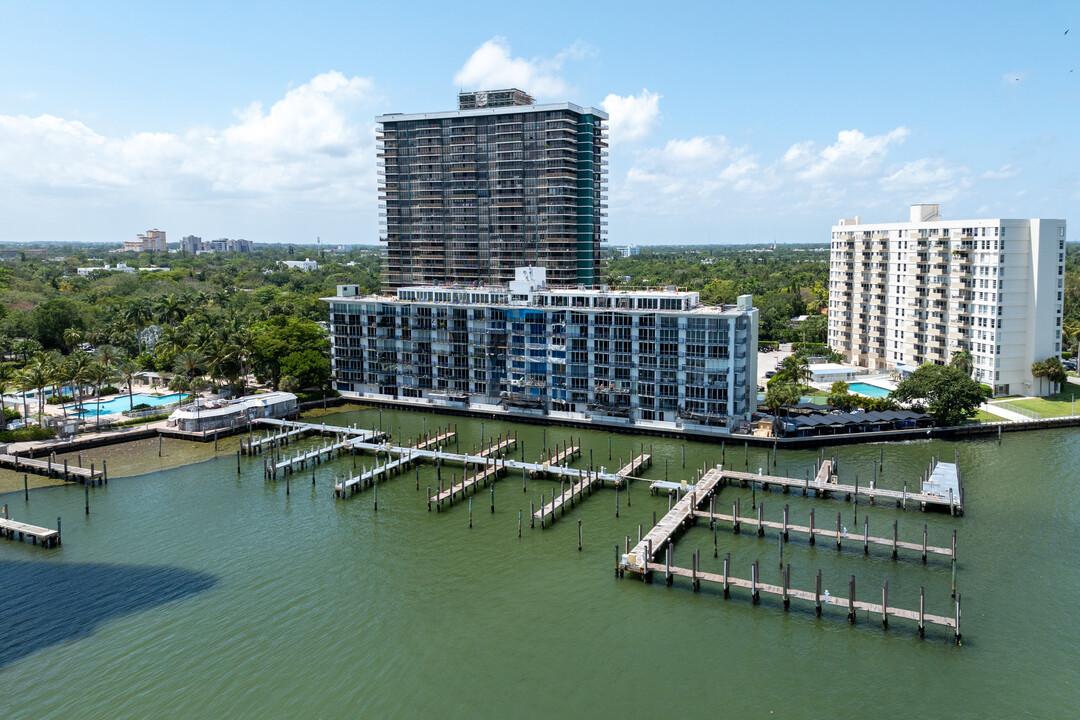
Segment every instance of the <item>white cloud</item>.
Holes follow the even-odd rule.
[[[923,158],[901,164],[878,181],[884,191],[897,195],[905,194],[909,197],[933,197],[936,202],[947,202],[953,200],[960,191],[970,186],[969,172],[967,168],[950,165],[940,158]]]
[[[579,40],[552,58],[540,58],[526,59],[512,56],[510,45],[505,37],[495,36],[476,49],[454,76],[453,83],[466,90],[498,89],[514,87],[538,97],[564,99],[570,87],[559,74],[567,60],[579,60],[594,53],[592,48]]]
[[[643,89],[639,95],[620,96],[610,93],[600,105],[609,115],[609,141],[611,145],[642,140],[652,132],[659,118],[659,102],[662,96]]]
[[[984,179],[994,180],[1009,179],[1018,175],[1019,174],[1019,170],[1010,164],[1004,164],[1000,169],[995,171],[989,170],[982,173],[981,177]]]
[[[330,71],[288,92],[266,112],[257,102],[236,113],[238,122],[224,129],[200,128],[182,134],[139,132],[126,137],[104,137],[80,121],[50,116],[0,116],[0,186],[41,191],[94,193],[123,187],[148,201],[220,199],[224,197],[271,197],[286,203],[289,195],[302,195],[307,202],[357,201],[350,194],[374,187],[373,129],[366,106],[360,121],[352,111],[371,102],[374,89],[371,80]]]
[[[813,181],[830,181],[840,177],[865,176],[877,171],[883,162],[890,145],[903,143],[909,133],[905,127],[901,126],[885,134],[868,136],[856,129],[839,131],[836,142],[819,150],[817,144],[812,141],[799,142],[791,146],[781,159],[782,164],[799,179]]]
[[[682,211],[687,205],[715,204],[719,191],[726,189],[744,190],[750,177],[758,167],[754,156],[745,148],[733,147],[723,135],[693,137],[687,140],[674,139],[668,141],[664,147],[651,149],[641,154],[628,172],[624,183],[615,183],[615,204],[648,209],[652,212],[667,214]]]
[[[712,207],[724,207],[726,215],[846,212],[853,206],[860,210],[906,204],[911,198],[932,196],[935,200],[950,201],[972,186],[971,171],[938,158],[919,158],[889,164],[889,157],[910,135],[903,126],[872,136],[854,128],[838,132],[834,143],[823,145],[813,140],[795,142],[773,161],[763,161],[750,146],[734,147],[723,134],[669,140],[662,146],[632,152],[633,163],[623,177],[611,177],[613,205],[621,213],[638,216],[648,213],[697,216],[697,211]]]

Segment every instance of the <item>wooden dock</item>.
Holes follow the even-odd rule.
[[[891,548],[893,557],[897,557],[899,549],[920,552],[924,562],[928,554],[939,555],[956,559],[956,534],[954,530],[951,548],[927,545],[927,527],[924,523],[922,544],[899,540],[898,520],[893,520],[893,538],[871,536],[868,531],[869,518],[864,516],[864,533],[848,533],[841,523],[841,514],[837,512],[836,529],[826,529],[815,526],[815,510],[810,510],[810,526],[793,525],[788,522],[788,507],[784,505],[784,520],[780,522],[763,520],[763,502],[757,502],[757,517],[739,516],[739,500],[735,499],[732,505],[732,514],[716,513],[711,505],[709,511],[695,510],[694,516],[714,522],[725,522],[731,524],[733,531],[738,533],[742,525],[757,529],[760,537],[766,528],[777,531],[786,543],[790,533],[808,536],[810,544],[815,544],[816,538],[824,538],[835,542],[838,550],[846,542],[856,545],[861,544],[867,553],[870,545]]]
[[[698,505],[711,497],[720,487],[724,472],[719,466],[709,470],[701,477],[693,490],[684,495],[660,521],[641,539],[633,549],[622,558],[621,567],[636,572],[642,572],[646,563],[652,561],[661,549],[673,542],[675,535],[686,525],[693,522]]]
[[[513,447],[517,441],[517,434],[515,430],[515,434],[512,438],[508,433],[504,440],[501,434],[495,439],[489,438],[487,448],[482,446],[479,452],[472,453],[481,457],[497,457],[504,451]]]
[[[260,438],[241,439],[241,451],[243,455],[250,455],[261,454],[268,447],[285,447],[294,439],[307,435],[312,431],[307,428],[295,428],[276,433],[268,433]]]
[[[554,452],[550,449],[544,451],[541,456],[541,465],[545,467],[554,467],[559,468],[563,467],[566,463],[581,455],[581,450],[580,439],[576,445],[572,437],[569,441],[563,443],[561,449],[557,444]],[[542,469],[530,472],[533,477],[538,477],[548,474],[546,470]]]
[[[392,474],[397,474],[408,468],[420,458],[409,454],[403,454],[381,465],[377,465],[369,469],[364,467],[359,475],[352,476],[346,479],[343,475],[341,481],[333,483],[335,497],[343,498],[367,487],[373,486],[380,478],[384,481],[388,480]]]
[[[833,461],[826,459],[821,464],[812,481],[808,472],[806,478],[795,478],[755,473],[727,470],[722,471],[725,482],[737,482],[743,485],[754,483],[766,490],[773,486],[782,488],[786,492],[793,490],[801,491],[806,495],[813,490],[816,497],[826,497],[830,494],[841,494],[848,500],[854,497],[864,497],[872,505],[878,500],[890,500],[895,502],[896,506],[906,509],[909,503],[916,503],[921,510],[933,506],[945,508],[955,515],[962,515],[962,493],[945,495],[916,492],[910,492],[906,489],[899,491],[875,487],[873,483],[848,485],[835,482],[835,477],[832,473]]]
[[[447,445],[452,441],[456,439],[457,434],[456,429],[452,431],[448,428],[443,432],[440,427],[432,437],[430,434],[418,436],[415,440],[410,440],[407,447],[417,449],[427,449],[431,447],[441,447]]]
[[[52,548],[60,545],[60,531],[36,526],[5,518],[0,518],[0,535],[9,539],[23,540],[28,536],[36,546],[39,542],[43,547]]]
[[[473,490],[475,495],[476,488],[482,483],[486,488],[489,479],[493,482],[501,475],[505,474],[505,464],[500,461],[493,461],[481,468],[473,464],[473,475],[468,475],[468,464],[463,474],[461,483],[455,483],[452,479],[449,487],[441,490],[429,498],[429,503],[436,503],[437,507],[441,508],[441,503],[445,500],[449,500],[452,505],[455,497],[459,492],[463,500],[469,488]]]
[[[616,474],[622,477],[627,478],[633,476],[638,472],[646,468],[652,466],[652,455],[644,453],[630,460],[631,462],[619,469]]]
[[[604,486],[604,479],[596,473],[586,470],[585,474],[576,481],[572,481],[569,489],[565,490],[557,497],[553,497],[551,501],[532,514],[534,519],[541,521],[541,527],[545,526],[545,520],[549,518],[552,523],[555,519],[556,512],[561,510],[561,514],[565,515],[567,504],[572,508],[575,502],[583,501],[587,492],[591,495],[593,487],[597,485]],[[612,483],[614,487],[626,487],[629,477],[651,464],[651,455],[644,454],[633,458],[631,462],[621,468],[616,474],[619,479]]]
[[[0,454],[0,466],[12,469],[16,472],[22,472],[45,476],[51,478],[58,478],[63,477],[66,481],[73,480],[83,483],[89,482],[92,484],[107,480],[103,470],[96,470],[92,467],[86,468],[79,466],[69,466],[66,462],[62,464],[53,462],[51,456],[47,459],[31,459],[9,454]]]
[[[925,588],[920,588],[920,610],[914,611],[888,605],[888,581],[882,586],[882,603],[871,603],[855,599],[855,575],[850,576],[847,597],[822,593],[822,574],[818,571],[814,592],[790,588],[790,565],[786,566],[782,574],[783,584],[779,586],[760,582],[759,562],[755,562],[751,567],[751,576],[749,580],[730,575],[730,555],[725,557],[723,574],[702,572],[698,568],[698,554],[694,556],[693,566],[689,569],[671,565],[669,552],[665,563],[646,563],[639,571],[647,578],[652,572],[664,572],[668,585],[675,576],[689,578],[695,590],[699,589],[701,582],[709,582],[722,588],[724,596],[728,597],[732,586],[750,591],[752,603],[757,604],[762,593],[781,598],[785,611],[789,608],[791,598],[814,603],[816,614],[821,615],[823,607],[836,607],[846,610],[849,622],[855,623],[859,612],[880,617],[883,627],[887,628],[890,617],[917,622],[919,636],[923,638],[927,624],[953,629],[954,638],[959,644],[961,640],[960,625],[960,609],[961,597],[958,593],[955,598],[956,612],[954,618],[925,613]]]
[[[583,501],[587,490],[591,496],[593,485],[602,484],[603,480],[595,473],[587,471],[584,475],[579,478],[577,482],[571,481],[571,487],[557,497],[553,497],[552,501],[542,506],[540,510],[533,513],[533,517],[541,522],[542,528],[546,517],[550,516],[552,522],[554,522],[556,510],[561,510],[564,515],[567,504],[573,507],[576,495],[578,503]]]

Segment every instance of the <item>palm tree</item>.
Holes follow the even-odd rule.
[[[111,382],[113,374],[111,367],[105,363],[97,362],[93,362],[90,367],[87,377],[93,386],[95,391],[95,395],[98,399],[98,409],[95,415],[95,427],[100,427],[100,390],[102,386]]]
[[[72,327],[68,327],[63,332],[63,338],[65,346],[71,351],[76,348],[85,341],[85,334],[80,330]]]
[[[15,384],[17,379],[17,374],[12,365],[0,364],[0,430],[6,430],[7,426],[6,411],[4,396]]]
[[[792,355],[783,359],[777,367],[776,375],[781,377],[780,382],[786,382],[798,385],[808,384],[811,378],[811,375],[806,357],[801,355]],[[776,377],[772,378],[775,382]]]
[[[133,384],[134,378],[139,371],[138,367],[135,362],[129,359],[122,359],[115,364],[115,371],[117,380],[123,385],[127,386],[129,394],[129,410],[133,410]]]
[[[116,348],[110,345],[103,345],[96,349],[95,356],[96,361],[101,364],[106,366],[110,366],[116,362],[120,357],[120,355]]]
[[[972,355],[968,349],[963,349],[952,354],[950,361],[950,366],[960,370],[970,377],[974,366]]]
[[[205,359],[199,351],[193,348],[189,348],[180,352],[176,357],[174,361],[174,372],[184,376],[189,382],[202,374],[205,364]]]
[[[43,416],[43,407],[44,403],[43,390],[49,383],[49,379],[43,366],[35,363],[29,363],[19,374],[19,387],[24,393],[30,390],[36,390],[38,399],[38,421],[40,426]]]
[[[153,317],[153,310],[149,301],[143,297],[132,299],[122,314],[125,319],[134,326],[138,352],[142,353],[141,333],[147,324]]]
[[[93,363],[91,356],[85,352],[76,352],[69,356],[67,372],[72,384],[72,388],[76,405],[77,411],[81,411],[82,407],[82,390],[88,379]]]
[[[158,318],[161,322],[169,324],[171,326],[182,320],[188,314],[186,304],[183,298],[177,298],[174,294],[170,294],[157,299],[155,306],[155,311]]]

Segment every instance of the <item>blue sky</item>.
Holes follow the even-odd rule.
[[[622,3],[615,10],[582,3],[513,4],[193,3],[2,3],[0,13],[0,241],[121,241],[152,227],[166,229],[172,241],[186,235],[243,237],[259,242],[369,243],[378,237],[373,117],[380,113],[453,109],[457,90],[516,85],[546,100],[604,107],[611,113],[609,240],[612,245],[668,243],[823,242],[837,219],[861,214],[868,222],[905,219],[909,202],[941,202],[944,217],[1074,217],[1080,204],[1080,5],[1074,2],[1010,3]]]

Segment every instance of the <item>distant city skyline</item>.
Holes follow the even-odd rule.
[[[868,223],[904,220],[901,208],[915,202],[943,203],[947,219],[1030,217],[1074,218],[1080,203],[1080,138],[1074,129],[1080,95],[1080,8],[1063,1],[1020,6],[972,3],[872,7],[855,3],[757,8],[701,6],[683,10],[575,8],[575,22],[506,5],[476,8],[465,21],[457,7],[423,3],[405,43],[393,7],[330,3],[269,9],[248,3],[131,9],[121,4],[8,6],[0,36],[6,50],[0,64],[0,242],[76,241],[121,243],[154,226],[181,236],[242,237],[260,243],[375,245],[378,237],[375,115],[455,109],[458,91],[518,87],[542,102],[570,102],[602,108],[611,116],[609,247],[669,244],[816,243],[839,218],[861,213]],[[142,38],[152,39],[153,51],[133,52]]]

